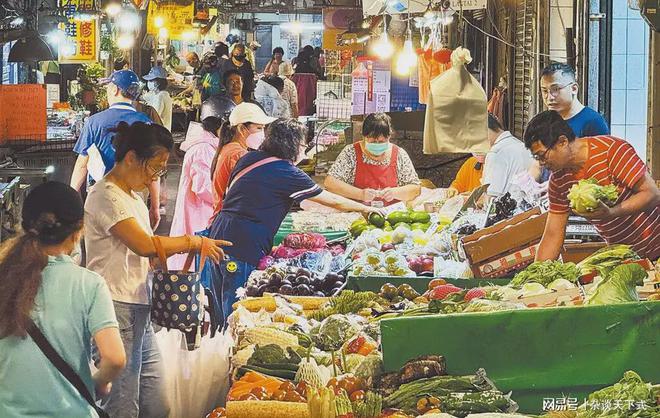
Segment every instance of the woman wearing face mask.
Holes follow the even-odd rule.
[[[481,186],[481,181],[483,173],[483,167],[485,160],[485,154],[475,154],[463,163],[450,187],[447,190],[447,196],[452,197],[458,194],[467,193],[471,192]]]
[[[234,239],[232,248],[226,248],[229,259],[213,265],[212,293],[217,305],[223,308],[216,311],[218,324],[223,324],[229,314],[236,299],[236,289],[245,285],[248,277],[261,258],[271,252],[274,237],[281,223],[293,204],[308,200],[343,211],[368,213],[381,211],[321,189],[308,175],[294,165],[304,158],[306,130],[302,123],[291,119],[278,119],[267,126],[264,140],[259,149],[248,153],[238,161],[229,179],[229,184],[221,212],[215,218],[210,229],[210,237],[226,236]]]
[[[143,77],[147,82],[149,93],[144,95],[144,98],[147,102],[147,104],[154,108],[158,114],[162,122],[164,127],[171,131],[172,119],[172,100],[167,90],[168,83],[167,80],[168,72],[161,66],[156,66],[151,68],[150,72]]]
[[[227,121],[222,125],[219,135],[220,140],[211,169],[214,197],[214,207],[213,216],[206,219],[210,222],[221,211],[229,178],[238,160],[246,154],[249,149],[258,149],[263,141],[264,135],[264,126],[276,120],[266,115],[262,109],[255,104],[246,102],[240,104],[233,109]]]
[[[390,138],[393,132],[390,117],[383,113],[375,113],[367,116],[364,120],[362,130],[363,140],[347,146],[342,151],[331,168],[325,181],[325,186],[327,190],[357,201],[370,202],[375,200],[382,201],[387,205],[400,201],[407,201],[414,200],[421,192],[420,180],[408,155],[402,148],[390,143]]]
[[[91,189],[85,204],[85,240],[88,268],[104,277],[110,290],[124,348],[128,356],[127,368],[113,381],[111,390],[107,398],[102,401],[102,407],[114,418],[145,416],[150,417],[167,417],[169,412],[168,399],[164,391],[162,360],[150,318],[150,295],[149,258],[156,255],[147,208],[138,194],[165,173],[173,142],[171,133],[161,126],[142,123],[127,124],[122,121],[115,129],[113,144],[116,151],[116,163],[113,169]],[[204,247],[216,263],[224,256],[220,246],[228,243],[195,236],[160,237],[167,256],[181,253],[198,252]]]
[[[252,65],[246,58],[245,46],[239,43],[234,45],[232,50],[230,59],[222,61],[220,65],[220,74],[224,74],[230,70],[237,70],[240,74],[243,81],[243,91],[242,91],[244,100],[250,99],[255,88],[254,75],[254,71]]]
[[[30,319],[59,356],[68,364],[83,382],[89,394],[107,394],[111,383],[120,373],[126,363],[126,355],[123,348],[109,290],[102,277],[76,264],[70,256],[83,234],[83,203],[78,192],[64,183],[48,182],[34,188],[24,201],[22,212],[22,234],[5,242],[0,249],[0,359],[0,414],[3,418],[36,417],[97,417],[95,410],[49,360],[30,336]],[[96,374],[91,371],[91,338],[95,343],[100,355]]]
[[[180,146],[181,151],[186,153],[183,161],[175,209],[170,232],[170,236],[192,235],[205,229],[213,213],[214,203],[214,191],[211,176],[211,167],[216,154],[219,142],[218,138],[222,125],[222,118],[215,116],[209,116],[206,108],[210,104],[206,102],[202,105],[201,114],[203,131],[198,136],[186,139]],[[182,270],[188,255],[179,254],[169,258],[168,263],[170,270]]]

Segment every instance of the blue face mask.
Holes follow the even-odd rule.
[[[375,156],[379,156],[385,153],[389,148],[389,142],[379,143],[373,143],[365,142],[365,147],[367,151],[371,154]]]

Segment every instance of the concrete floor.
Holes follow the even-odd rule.
[[[170,230],[175,208],[178,188],[180,178],[183,159],[178,150],[178,144],[177,146],[177,151],[172,152],[168,165],[168,172],[165,181],[167,195],[166,210],[166,215],[161,217],[161,221],[156,231],[156,235],[166,236],[170,236]]]

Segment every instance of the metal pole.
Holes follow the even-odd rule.
[[[649,58],[648,114],[647,121],[647,162],[654,179],[660,180],[660,33],[652,30],[651,35]]]

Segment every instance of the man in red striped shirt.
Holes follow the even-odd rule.
[[[660,256],[660,191],[651,177],[646,166],[629,143],[613,136],[603,136],[576,138],[571,128],[556,111],[546,111],[539,114],[530,121],[524,134],[525,145],[542,166],[548,167],[552,172],[549,184],[549,196],[550,208],[543,237],[536,257],[538,261],[556,259],[559,255],[563,246],[570,209],[568,194],[570,188],[580,180],[594,178],[602,185],[615,184],[620,196],[616,203],[610,207],[601,202],[599,207],[592,212],[576,214],[589,220],[609,244],[629,244],[640,256],[655,260]]]

